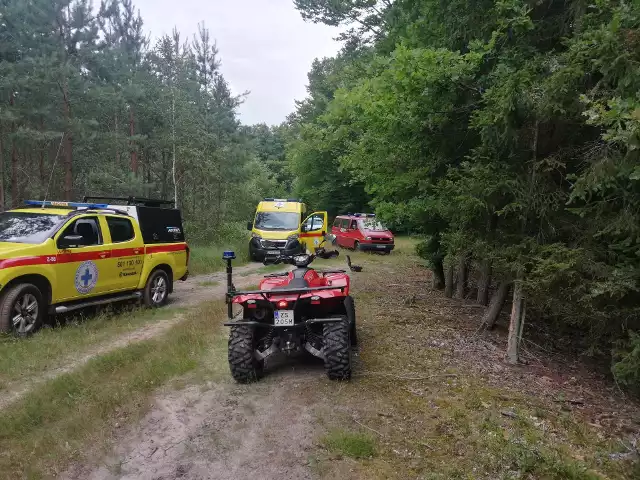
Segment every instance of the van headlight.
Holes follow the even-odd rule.
[[[298,234],[292,234],[287,237],[287,240],[291,241],[292,240],[296,240],[300,237],[299,236]]]
[[[364,238],[366,239],[364,240],[371,241],[372,239],[372,237],[368,236]]]
[[[261,236],[257,234],[252,232],[251,235],[251,237],[256,239],[261,240]]]

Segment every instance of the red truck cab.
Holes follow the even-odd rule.
[[[336,216],[332,228],[332,234],[336,236],[336,243],[342,247],[356,250],[367,251],[376,251],[387,254],[391,252],[394,248],[394,235],[380,221],[376,219],[375,214],[368,214],[360,213],[350,214]]]

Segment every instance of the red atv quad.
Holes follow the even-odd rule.
[[[223,325],[231,327],[228,346],[228,359],[232,376],[237,382],[246,383],[258,380],[262,376],[266,359],[274,355],[299,356],[307,353],[324,360],[325,369],[328,377],[333,380],[348,380],[351,376],[351,350],[357,343],[354,300],[349,295],[350,277],[344,270],[316,270],[308,267],[315,258],[332,258],[338,256],[338,252],[318,248],[314,254],[301,254],[264,259],[264,264],[285,263],[296,265],[292,271],[265,275],[257,291],[236,291],[232,281],[231,261],[236,257],[232,252],[225,252],[224,258],[227,262],[227,277],[228,289],[227,298],[229,321]],[[234,319],[232,311],[233,303],[242,306],[242,314]]]

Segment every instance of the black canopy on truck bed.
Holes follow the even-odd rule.
[[[117,202],[112,205],[116,208],[119,204],[132,214],[131,209],[135,209],[135,213],[142,232],[144,244],[171,243],[184,242],[185,239],[180,210],[175,208],[174,201],[152,199],[137,197],[115,197],[93,196],[85,196],[83,202],[99,200],[100,201]]]

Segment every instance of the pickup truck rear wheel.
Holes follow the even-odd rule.
[[[42,325],[46,308],[42,293],[34,284],[24,283],[11,286],[3,296],[0,306],[0,332],[7,333],[12,333],[17,336],[24,337],[35,333]]]
[[[149,307],[159,307],[165,305],[168,299],[169,287],[169,279],[167,274],[164,270],[158,269],[151,273],[147,281],[144,291],[143,300],[145,305]]]

